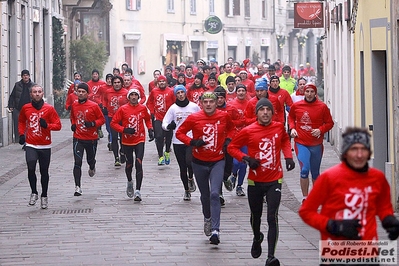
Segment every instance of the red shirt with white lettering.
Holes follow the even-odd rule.
[[[59,131],[61,128],[61,122],[59,117],[54,107],[49,104],[44,103],[40,110],[38,110],[32,106],[32,102],[24,105],[21,109],[18,120],[18,129],[19,135],[26,135],[26,142],[27,146],[46,146],[50,149],[51,141],[51,131]],[[39,121],[42,117],[47,123],[47,128],[41,127]]]
[[[124,128],[134,128],[136,132],[133,134],[122,134],[122,144],[127,145],[137,145],[138,143],[145,142],[145,138],[146,134],[145,132],[144,123],[148,129],[152,129],[151,117],[148,110],[146,106],[141,104],[134,105],[127,103],[119,108],[113,117],[110,126],[118,132],[122,133]]]
[[[185,144],[189,146],[192,139],[196,140],[201,139],[207,143],[203,146],[199,147],[193,147],[192,151],[193,157],[199,160],[207,162],[215,162],[224,159],[223,146],[226,138],[231,138],[235,132],[234,131],[234,125],[228,113],[218,110],[217,109],[213,115],[208,115],[202,110],[188,116],[187,118],[176,131],[176,137]],[[186,135],[189,131],[192,131],[193,139]]]
[[[90,100],[81,103],[77,101],[72,104],[70,116],[71,122],[72,125],[76,125],[76,129],[73,134],[73,137],[82,140],[97,140],[98,138],[97,128],[105,123],[105,119],[103,114],[98,104]],[[95,127],[86,127],[85,124],[86,120],[88,122],[95,122]]]
[[[359,230],[359,234],[363,240],[378,240],[376,216],[380,218],[381,221],[389,215],[393,215],[393,210],[391,202],[390,188],[383,172],[374,168],[369,168],[367,172],[358,172],[348,167],[345,162],[341,163],[323,172],[317,179],[307,198],[301,206],[299,213],[304,222],[320,231],[322,240],[336,240],[345,238],[332,235],[326,231],[327,224],[329,219],[339,220],[348,219],[359,219],[361,226]]]

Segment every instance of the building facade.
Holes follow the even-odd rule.
[[[340,136],[347,126],[356,126],[368,128],[371,133],[373,154],[371,160],[371,164],[385,173],[392,189],[392,202],[397,209],[398,194],[398,120],[397,114],[398,102],[398,79],[393,70],[398,63],[397,54],[397,23],[392,23],[391,16],[393,1],[384,5],[377,1],[368,0],[360,1],[349,1],[343,0],[327,3],[325,11],[326,20],[331,21],[326,26],[326,38],[323,42],[325,47],[324,62],[327,70],[324,74],[325,82],[325,100],[331,109],[335,125],[329,137],[338,152],[341,145]],[[393,14],[397,18],[398,14]]]

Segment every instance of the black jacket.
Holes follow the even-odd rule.
[[[22,106],[27,103],[31,102],[31,99],[29,89],[35,84],[30,80],[30,78],[28,83],[23,83],[22,78],[20,81],[16,82],[13,89],[8,101],[8,108],[14,108],[18,110],[21,110]]]

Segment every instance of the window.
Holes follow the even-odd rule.
[[[136,11],[141,9],[141,0],[126,0],[126,9],[132,11]]]
[[[196,0],[190,0],[190,14],[195,15],[196,13]]]
[[[226,16],[240,16],[240,0],[227,0],[225,1],[226,7]]]
[[[172,13],[176,12],[174,10],[174,0],[167,0],[167,11],[168,13]]]
[[[268,17],[268,11],[267,0],[262,0],[262,17],[263,19],[267,19]]]
[[[215,4],[214,0],[209,0],[209,13],[210,15],[214,15],[215,13]]]
[[[250,16],[250,0],[245,0],[244,3],[244,8],[245,8],[244,10],[245,14],[245,18],[249,18]]]

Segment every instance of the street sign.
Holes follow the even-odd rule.
[[[206,32],[210,33],[211,34],[216,34],[220,32],[222,30],[223,26],[222,22],[219,17],[215,16],[209,16],[205,21],[204,25]]]

